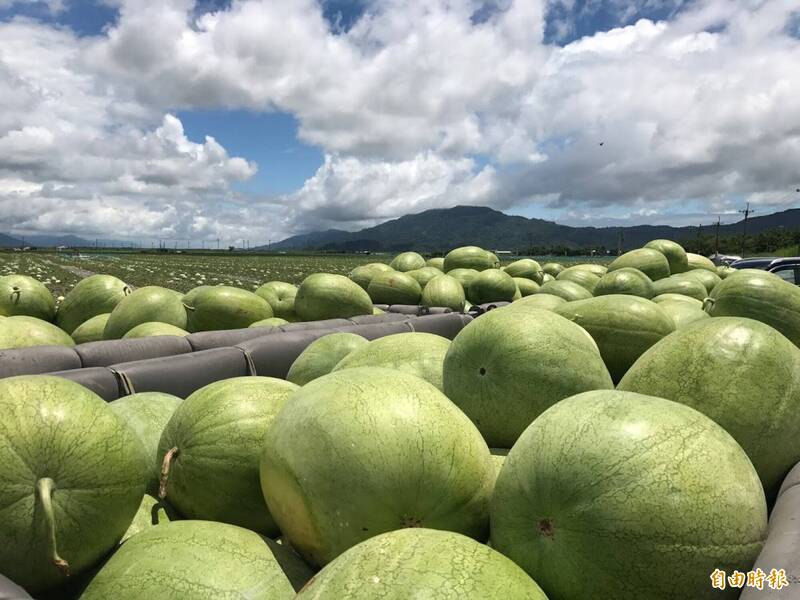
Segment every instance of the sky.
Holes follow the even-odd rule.
[[[431,208],[476,205],[572,225],[691,224],[735,221],[748,201],[760,215],[800,205],[800,0],[160,0],[0,0],[0,232],[16,234],[60,233],[127,240],[185,239],[257,244],[319,229],[356,229]]]

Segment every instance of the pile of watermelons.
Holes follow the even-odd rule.
[[[713,589],[712,572],[749,572],[767,536],[767,515],[783,478],[800,457],[800,289],[762,271],[720,269],[669,241],[656,241],[619,257],[609,265],[560,266],[523,259],[499,269],[496,257],[476,247],[458,249],[430,265],[415,253],[403,253],[388,265],[355,268],[350,278],[314,274],[295,292],[281,288],[257,294],[226,288],[197,289],[184,296],[157,287],[129,291],[113,278],[85,279],[97,304],[80,299],[80,283],[57,309],[27,278],[0,278],[0,313],[24,305],[28,313],[0,319],[3,344],[35,318],[67,336],[105,315],[101,337],[118,338],[152,321],[189,331],[237,326],[250,319],[327,317],[371,309],[372,303],[429,302],[461,308],[468,302],[513,301],[473,320],[451,341],[430,334],[402,333],[370,341],[344,332],[318,338],[297,358],[285,380],[253,376],[214,382],[184,399],[156,393],[136,394],[108,403],[74,382],[48,376],[0,378],[0,572],[36,598],[129,599],[304,598],[339,599],[692,599],[738,596],[739,588]]]

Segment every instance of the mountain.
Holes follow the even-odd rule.
[[[21,240],[14,238],[4,234],[0,233],[0,247],[8,248],[19,247],[22,245]]]
[[[25,236],[26,244],[33,246],[46,247],[56,247],[60,246],[75,247],[87,247],[95,243],[73,235],[51,235],[37,234],[33,235]]]
[[[443,251],[465,245],[476,245],[487,248],[501,250],[560,247],[571,248],[597,248],[618,249],[621,233],[623,250],[639,247],[648,241],[658,238],[681,240],[697,234],[697,227],[682,227],[641,225],[624,227],[572,227],[540,219],[511,216],[487,207],[458,206],[450,209],[434,209],[388,221],[379,225],[354,232],[335,230],[309,233],[292,237],[271,245],[271,250],[384,251],[398,251],[414,249],[428,252]],[[800,209],[791,209],[779,213],[749,218],[748,223],[748,235],[779,227],[790,228],[800,227]],[[739,222],[720,226],[720,236],[741,235],[743,225]],[[702,230],[708,234],[715,229],[711,225]]]

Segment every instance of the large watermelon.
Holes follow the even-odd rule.
[[[292,364],[286,377],[288,381],[300,386],[329,373],[341,360],[354,351],[369,344],[366,339],[356,334],[344,332],[327,334],[311,342],[295,360]]]
[[[126,333],[122,339],[133,339],[160,336],[171,336],[182,337],[187,336],[189,332],[180,328],[166,323],[156,322],[148,322],[137,325]]]
[[[274,316],[292,322],[297,320],[295,308],[295,301],[298,290],[297,286],[290,283],[279,281],[271,281],[256,289],[255,293],[265,299],[270,304]]]
[[[467,246],[457,248],[447,253],[444,259],[444,270],[446,274],[455,269],[473,269],[479,271],[492,268],[499,268],[499,263],[494,255],[479,247],[475,246]]]
[[[609,272],[601,277],[594,288],[593,295],[598,296],[613,294],[625,294],[650,299],[655,296],[654,284],[647,275],[637,269],[626,267]]]
[[[423,267],[423,268],[407,271],[406,274],[416,280],[420,285],[423,290],[429,281],[444,274],[439,270],[432,267]]]
[[[110,313],[125,296],[131,293],[129,286],[121,280],[111,275],[96,274],[81,280],[65,296],[59,305],[56,317],[56,322],[58,326],[70,334],[81,324],[94,317],[103,314]]]
[[[615,259],[608,267],[609,272],[622,268],[635,268],[644,273],[654,282],[670,275],[670,267],[667,257],[659,251],[649,248],[640,248],[625,253]]]
[[[188,315],[187,322],[188,330],[194,332],[245,328],[254,322],[272,317],[273,313],[271,306],[264,298],[244,289],[228,286],[214,286],[202,291],[195,296],[192,304],[184,303]]]
[[[448,276],[452,277],[458,281],[466,292],[471,282],[479,273],[476,269],[458,268],[447,272]]]
[[[739,589],[721,593],[711,587],[709,576],[715,570],[748,572],[760,550],[767,533],[766,504],[757,474],[736,441],[717,424],[692,408],[658,398],[616,391],[587,392],[562,401],[543,413],[523,434],[506,459],[496,485],[491,507],[492,545],[527,571],[551,598],[566,600],[603,599],[626,600],[653,600],[737,598]]]
[[[465,303],[465,296],[464,289],[459,281],[450,275],[441,275],[430,280],[423,290],[420,301],[421,305],[431,307],[445,307],[457,312],[463,312]]]
[[[419,283],[412,277],[405,273],[396,272],[378,273],[370,282],[367,292],[372,301],[377,304],[418,304],[422,293],[422,289]]]
[[[355,282],[366,291],[372,278],[379,273],[391,272],[394,271],[390,266],[383,263],[371,263],[359,266],[354,268],[347,276]]]
[[[144,450],[132,431],[120,421],[104,400],[79,384],[63,378],[39,375],[0,379],[0,540],[0,571],[33,593],[64,583],[69,574],[77,575],[97,563],[122,537],[136,512],[145,489],[146,469]]]
[[[372,314],[372,302],[369,295],[356,283],[344,276],[335,274],[317,273],[307,277],[301,284],[294,301],[294,310],[299,318],[303,321],[311,321],[335,318],[347,318],[360,315]]]
[[[704,284],[697,279],[685,273],[671,276],[654,282],[654,290],[656,296],[667,294],[678,294],[687,296],[702,301],[707,297],[708,293]]]
[[[668,299],[657,303],[673,320],[677,329],[685,327],[696,321],[710,318],[708,314],[699,306],[694,306],[688,303]]]
[[[472,279],[467,290],[467,297],[472,304],[480,304],[492,302],[507,301],[511,301],[517,291],[517,288],[512,277],[507,273],[499,269],[485,269]]]
[[[567,267],[559,263],[553,262],[549,262],[542,265],[542,269],[544,273],[549,275],[555,278],[562,271]]]
[[[110,313],[98,315],[89,319],[80,325],[72,332],[71,336],[76,344],[79,344],[103,340],[103,335]]]
[[[800,350],[774,329],[751,319],[728,317],[698,321],[663,340],[643,355],[620,382],[619,389],[662,397],[691,406],[709,416],[726,429],[747,452],[762,480],[768,497],[773,498],[783,478],[792,466],[800,460],[800,420],[787,416],[800,413]]]
[[[55,315],[55,300],[51,292],[39,281],[31,277],[23,275],[8,275],[0,277],[0,316],[25,316],[37,318],[46,321],[52,321]]]
[[[524,297],[516,300],[510,305],[504,309],[518,309],[531,308],[538,309],[553,310],[557,307],[568,302],[562,297],[549,294],[544,294],[536,293],[536,294]]]
[[[580,266],[573,267],[570,267],[562,271],[556,278],[557,281],[570,281],[576,283],[584,288],[591,293],[593,293],[596,286],[600,280],[600,276]]]
[[[706,269],[694,269],[686,272],[683,276],[693,278],[701,282],[705,287],[708,293],[711,293],[714,288],[722,281],[721,277],[716,273]]]
[[[136,326],[143,323],[156,321],[171,324],[184,330],[187,326],[187,314],[183,304],[183,295],[167,288],[156,286],[148,286],[137,289],[123,298],[112,311],[105,328],[104,333],[104,339],[119,339]]]
[[[418,269],[425,267],[425,259],[419,254],[415,252],[403,252],[395,257],[390,263],[389,266],[393,269],[400,272],[405,272]]]
[[[592,297],[592,293],[584,287],[572,281],[558,280],[546,281],[540,288],[538,294],[548,294],[558,296],[569,302],[571,301],[587,299]]]
[[[0,349],[11,348],[25,348],[37,346],[60,346],[71,347],[75,346],[75,341],[65,332],[53,324],[38,318],[19,315],[5,318],[0,321]]]
[[[544,272],[538,262],[532,259],[519,259],[502,268],[504,271],[514,278],[524,278],[535,282],[539,284],[543,283],[543,276]]]
[[[510,448],[525,428],[545,409],[564,398],[583,391],[613,388],[612,380],[593,340],[585,330],[561,316],[547,310],[514,308],[506,308],[489,312],[468,324],[453,340],[444,362],[444,390],[446,395],[473,420],[491,447]]]
[[[692,253],[687,253],[688,265],[688,270],[697,269],[704,269],[715,273],[717,272],[716,265],[709,259],[704,256]]]
[[[472,423],[435,387],[414,375],[382,368],[364,367],[335,372],[310,382],[294,394],[275,419],[265,438],[261,466],[262,488],[271,514],[293,547],[308,561],[321,566],[356,544],[381,533],[405,527],[426,527],[455,531],[483,541],[486,535],[488,503],[494,478],[489,450]]]
[[[668,259],[669,269],[671,274],[677,274],[685,272],[689,270],[687,254],[684,248],[679,244],[673,241],[664,239],[659,239],[648,242],[643,248],[653,249],[663,254]]]

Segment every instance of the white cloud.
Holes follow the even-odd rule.
[[[758,2],[658,0],[611,3],[622,22],[633,18],[629,8],[661,9],[674,16],[664,23],[642,20],[559,47],[544,43],[545,12],[552,4],[574,9],[569,0],[501,0],[478,21],[479,0],[370,0],[365,14],[346,32],[331,29],[315,0],[284,2],[241,0],[220,11],[198,15],[191,0],[121,0],[119,21],[99,37],[79,39],[65,30],[21,20],[0,27],[0,227],[46,228],[61,223],[82,232],[110,226],[116,235],[188,236],[261,239],[313,227],[353,227],[423,209],[461,204],[489,204],[503,209],[537,201],[562,208],[566,216],[612,207],[641,215],[687,201],[706,204],[709,211],[729,210],[744,197],[771,208],[793,201],[800,151],[800,95],[800,41],[786,34],[787,22],[798,14],[796,0]],[[286,111],[298,118],[301,139],[324,149],[326,161],[300,190],[280,198],[256,198],[234,192],[235,184],[253,175],[257,165],[231,156],[211,137],[199,144],[186,139],[175,110],[220,107]]]

